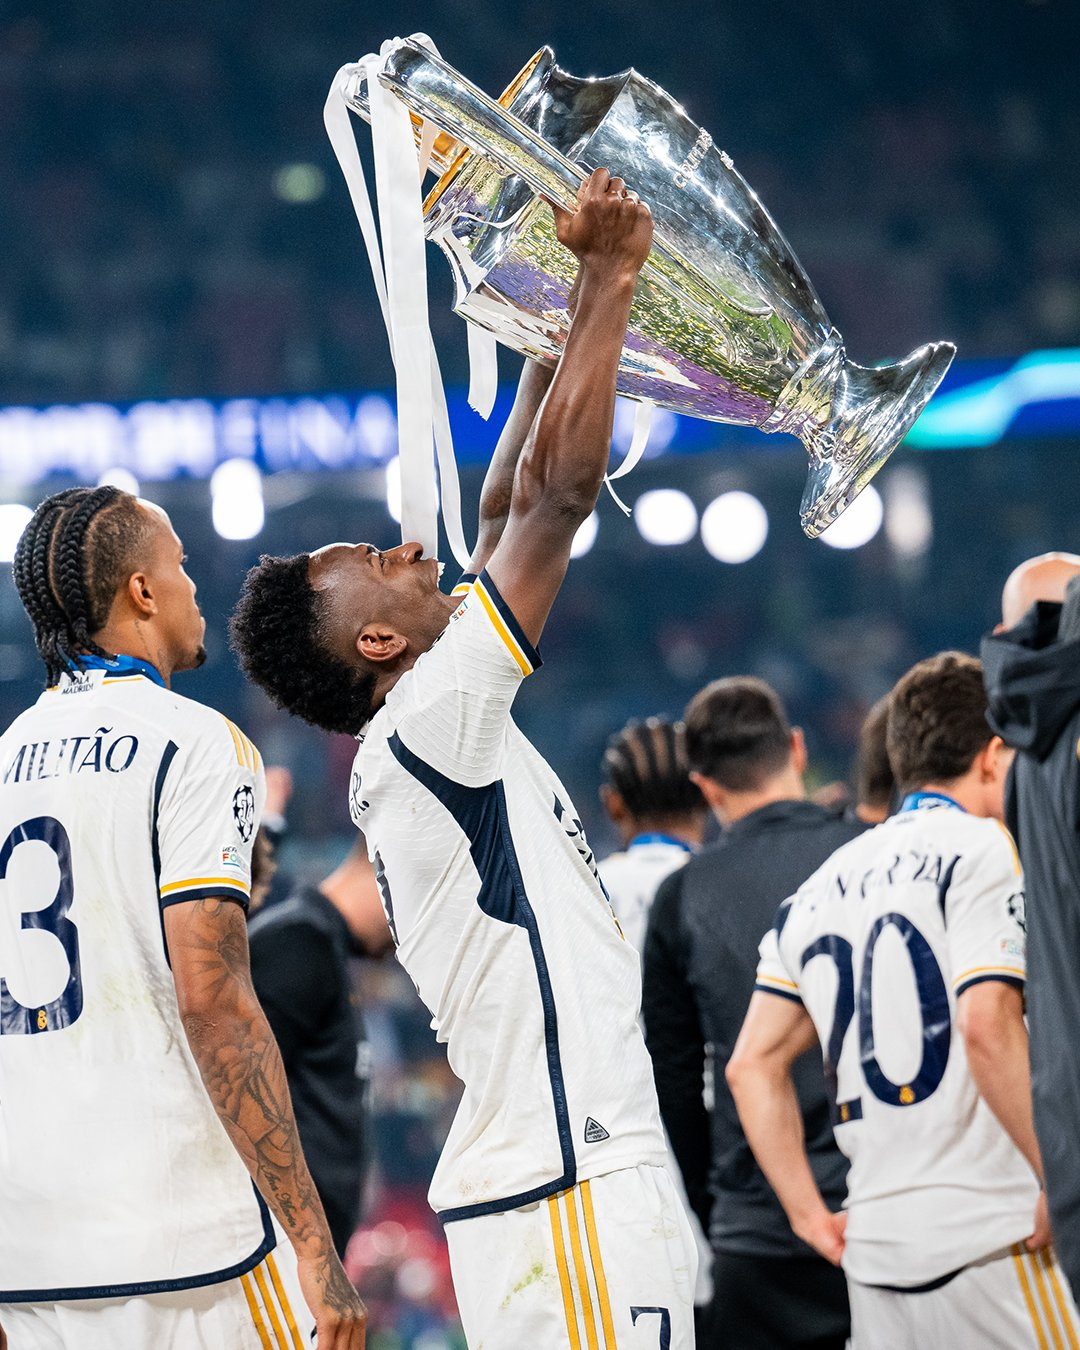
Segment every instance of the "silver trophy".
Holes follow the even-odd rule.
[[[651,207],[655,224],[653,249],[638,282],[617,383],[619,393],[691,416],[797,435],[811,460],[799,517],[806,533],[814,538],[838,517],[897,447],[941,381],[956,351],[947,341],[921,347],[901,361],[870,369],[853,363],[789,244],[730,159],[667,93],[632,69],[606,78],[577,78],[560,69],[548,47],[536,54],[496,102],[420,42],[406,39],[389,49],[377,79],[408,106],[419,137],[422,122],[440,128],[430,160],[440,177],[424,203],[424,232],[449,258],[456,285],[455,311],[529,358],[557,361],[568,333],[567,296],[575,276],[575,258],[557,241],[549,202],[574,211],[578,186],[599,165],[622,177]],[[344,95],[354,111],[368,117],[367,92],[359,79]]]

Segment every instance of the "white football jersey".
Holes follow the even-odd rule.
[[[613,853],[597,865],[601,879],[608,894],[615,914],[627,939],[639,954],[643,949],[650,910],[661,882],[690,858],[692,850],[688,844],[663,834],[645,834],[632,839],[626,850]]]
[[[164,906],[221,895],[248,904],[252,839],[263,804],[262,768],[256,748],[225,717],[166,689],[152,666],[123,657],[61,680],[0,736],[0,1302],[117,1297],[199,1286],[237,1277],[260,1262],[275,1242],[269,1213],[214,1111],[186,1041],[164,942]]]
[[[956,1020],[957,997],[983,979],[1025,983],[1024,883],[1012,838],[997,821],[972,816],[939,794],[915,794],[900,813],[839,849],[785,904],[762,943],[757,989],[802,1001],[814,1022],[824,1051],[838,1145],[851,1160],[844,1271],[860,1283],[906,1287],[928,1283],[1030,1235],[1038,1187],[1030,1168],[976,1090]]]
[[[603,1173],[644,1163],[662,1164],[665,1156],[651,1067],[639,1026],[640,959],[619,930],[571,801],[554,772],[510,720],[510,706],[522,681],[540,662],[491,580],[484,573],[468,591],[437,643],[399,680],[361,738],[351,783],[352,817],[365,834],[400,959],[433,1016],[433,1025],[465,1090],[431,1186],[429,1200],[445,1221],[516,1208]]]

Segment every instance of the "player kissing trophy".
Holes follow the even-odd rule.
[[[574,259],[558,242],[549,203],[574,211],[579,184],[600,165],[621,177],[651,208],[655,225],[653,249],[639,279],[617,385],[620,394],[691,416],[795,434],[805,446],[811,464],[799,516],[806,534],[816,537],[846,508],[901,442],[947,371],[956,349],[946,341],[921,347],[902,360],[873,369],[854,364],[787,241],[730,159],[667,93],[632,69],[606,78],[577,78],[559,68],[549,47],[537,52],[496,102],[447,64],[423,35],[384,44],[381,53],[340,71],[327,103],[326,121],[367,238],[398,368],[399,416],[407,418],[403,365],[414,363],[410,400],[430,391],[435,374],[418,311],[417,285],[425,286],[423,238],[436,242],[450,261],[456,287],[455,310],[470,322],[474,406],[491,403],[495,384],[493,354],[479,330],[534,359],[556,361],[568,334],[567,298],[574,279]],[[372,121],[382,234],[380,255],[346,107]],[[417,159],[440,175],[419,209]],[[401,421],[403,484],[408,471],[405,442],[414,433]],[[431,430],[427,430],[427,496],[431,496]],[[440,452],[446,514],[447,462]],[[434,397],[437,446],[440,383]]]

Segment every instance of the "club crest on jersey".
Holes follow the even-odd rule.
[[[232,808],[234,823],[242,843],[247,843],[251,838],[254,829],[255,819],[255,802],[253,790],[248,786],[244,785],[237,789],[233,797]]]

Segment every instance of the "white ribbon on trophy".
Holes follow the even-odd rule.
[[[384,43],[380,52],[340,68],[324,106],[324,124],[344,177],[363,236],[395,367],[401,479],[401,527],[403,540],[418,539],[428,557],[438,556],[437,502],[440,497],[447,538],[457,563],[464,569],[470,558],[462,527],[459,484],[444,387],[430,330],[421,185],[439,128],[425,121],[418,150],[407,108],[379,83],[377,76],[386,56],[400,40]],[[382,243],[381,247],[347,102],[347,91],[354,80],[366,84],[370,109]],[[483,417],[489,416],[498,385],[494,336],[469,325],[472,378],[470,400]],[[413,39],[435,50],[433,44],[421,35]]]
[[[401,528],[403,541],[418,539],[428,557],[438,556],[437,504],[440,500],[447,538],[457,563],[465,569],[470,557],[462,526],[459,482],[444,388],[430,327],[426,266],[422,184],[439,128],[428,119],[423,122],[418,147],[407,107],[378,81],[378,73],[387,58],[404,40],[397,38],[383,43],[380,52],[343,66],[335,76],[324,107],[324,125],[347,185],[366,248],[396,372],[401,490]],[[498,384],[497,343],[493,334],[471,322],[467,324],[470,367],[469,404],[486,420],[494,405]],[[355,82],[367,87],[375,162],[375,186],[382,246],[356,141],[347,97]],[[636,411],[631,445],[620,467],[604,479],[614,499],[627,516],[631,513],[610,484],[634,469],[648,445],[654,404],[642,400]],[[417,33],[408,39],[439,55],[430,37]]]

